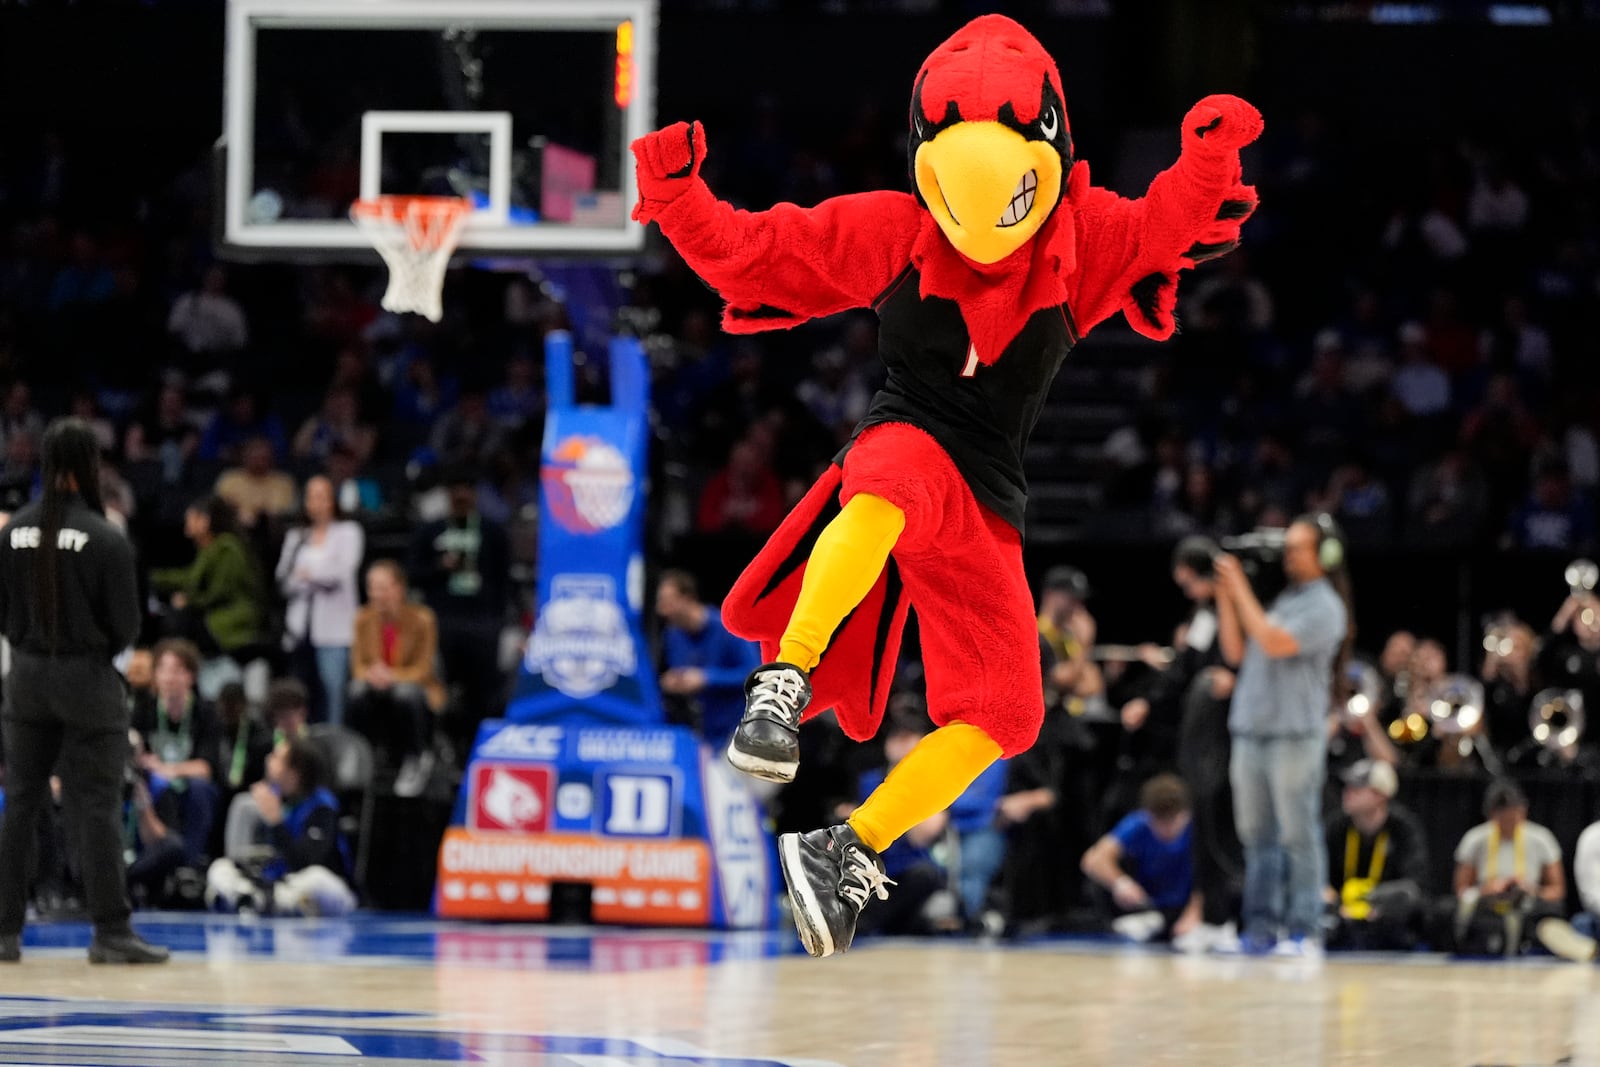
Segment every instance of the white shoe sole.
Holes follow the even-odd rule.
[[[1545,919],[1536,926],[1536,937],[1543,946],[1556,956],[1579,963],[1594,962],[1597,954],[1597,944],[1595,940],[1579,932],[1563,919]]]
[[[822,915],[819,903],[804,873],[805,868],[801,851],[801,834],[791,833],[779,836],[780,863],[788,888],[793,910],[793,917],[803,946],[811,956],[820,958],[833,955],[835,947],[832,936]]]
[[[791,783],[797,774],[798,761],[774,761],[740,752],[731,742],[726,754],[730,764],[743,773],[755,778],[778,783]]]

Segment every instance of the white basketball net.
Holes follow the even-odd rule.
[[[461,226],[471,210],[471,202],[461,198],[416,196],[386,196],[356,202],[351,210],[352,219],[383,257],[389,268],[389,283],[381,306],[394,313],[415,312],[437,323],[442,317],[442,288],[449,260],[459,240]]]
[[[585,469],[581,467],[567,472],[565,480],[573,495],[574,505],[580,516],[596,527],[608,529],[619,524],[625,519],[632,504],[632,474],[626,470]]]

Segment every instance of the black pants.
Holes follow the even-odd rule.
[[[364,736],[378,749],[387,753],[395,763],[428,750],[432,743],[434,718],[424,690],[415,684],[397,682],[383,691],[361,682],[354,682],[349,689],[346,710],[346,725]]]
[[[475,621],[441,617],[439,621],[440,656],[443,662],[446,683],[462,687],[461,717],[468,737],[474,736],[478,724],[487,719],[502,716],[506,703],[505,683],[499,668],[499,649],[500,631],[498,625],[484,625]]]
[[[48,780],[59,765],[62,782],[68,847],[78,858],[90,916],[100,933],[126,932],[131,908],[125,890],[121,818],[124,777],[129,759],[128,718],[121,681],[108,663],[82,658],[48,659],[17,653],[5,703],[3,727],[8,764],[5,821],[0,836],[0,935],[17,935],[24,926],[28,873],[33,867],[41,819],[52,802]]]
[[[1227,725],[1229,702],[1211,696],[1209,672],[1201,671],[1184,695],[1178,750],[1179,771],[1190,790],[1192,801],[1192,835],[1195,869],[1195,888],[1202,894],[1204,923],[1220,926],[1237,918],[1243,883],[1243,857],[1234,822],[1229,770],[1232,743]]]

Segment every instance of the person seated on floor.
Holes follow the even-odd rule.
[[[326,786],[327,772],[325,762],[313,743],[303,738],[281,741],[268,758],[266,778],[250,787],[263,830],[253,844],[214,862],[207,871],[206,903],[215,910],[331,917],[344,915],[355,909],[356,897],[346,880],[349,869],[346,845],[338,829],[338,802]]]
[[[1574,877],[1582,910],[1570,922],[1554,916],[1542,920],[1536,927],[1536,937],[1553,954],[1578,962],[1594,962],[1600,955],[1600,821],[1595,821],[1583,831],[1577,842],[1573,863]]]
[[[132,758],[126,777],[124,802],[126,813],[123,823],[123,845],[128,861],[125,876],[131,902],[138,908],[164,908],[185,902],[170,881],[186,863],[186,850],[183,837],[162,820],[156,801],[170,789],[171,783],[160,775],[143,769],[144,743],[138,732],[130,730],[130,747]]]
[[[368,603],[357,612],[351,664],[352,676],[347,707],[347,723],[399,764],[393,791],[404,798],[422,794],[434,769],[433,739],[435,718],[444,709],[446,693],[434,670],[438,654],[438,624],[432,609],[407,599],[407,576],[397,563],[380,559],[369,566],[366,577]]]
[[[146,699],[135,702],[131,723],[143,741],[138,764],[144,772],[169,784],[165,790],[151,789],[164,824],[180,833],[185,847],[187,864],[198,871],[204,870],[220,802],[219,775],[211,761],[219,750],[220,732],[215,711],[195,691],[201,656],[191,641],[170,638],[159,643],[154,650],[154,692]]]
[[[1140,788],[1139,809],[1127,815],[1084,854],[1080,865],[1084,874],[1109,893],[1116,913],[1111,923],[1115,932],[1141,943],[1160,937],[1179,938],[1200,923],[1202,901],[1194,888],[1194,869],[1191,836],[1191,805],[1186,785],[1174,775],[1165,774],[1153,777]]]
[[[1329,884],[1324,893],[1332,926],[1327,938],[1327,947],[1363,950],[1410,950],[1418,944],[1425,917],[1423,886],[1427,881],[1428,862],[1425,832],[1414,815],[1392,801],[1400,784],[1393,764],[1369,758],[1353,764],[1343,775],[1342,811],[1328,820],[1325,836],[1329,853]]]
[[[1517,783],[1503,778],[1489,785],[1483,807],[1488,820],[1465,833],[1455,852],[1456,948],[1462,954],[1518,955],[1529,945],[1537,923],[1546,918],[1565,918],[1566,884],[1560,845],[1549,829],[1528,821],[1528,800]]]
[[[881,855],[887,875],[897,887],[887,900],[870,899],[858,922],[858,934],[923,935],[960,930],[959,902],[951,889],[948,871],[934,859],[933,848],[945,835],[950,825],[949,812],[941,812],[919,823]],[[925,703],[918,700],[915,712],[905,707],[888,717],[883,748],[888,765],[862,773],[858,783],[858,803],[868,797],[933,727],[924,713]],[[843,821],[853,812],[855,804],[839,804],[835,815]]]

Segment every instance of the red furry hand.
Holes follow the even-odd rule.
[[[707,151],[703,125],[697,121],[691,124],[680,122],[635,140],[631,146],[636,162],[639,203],[634,207],[633,218],[646,223],[657,213],[688,189],[698,172]]]
[[[1263,130],[1264,124],[1260,111],[1242,99],[1229,95],[1212,95],[1203,99],[1190,109],[1183,123],[1183,149],[1203,152],[1212,155],[1237,150],[1253,142]]]

